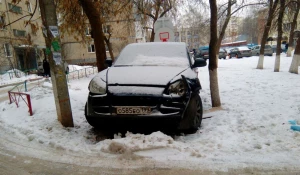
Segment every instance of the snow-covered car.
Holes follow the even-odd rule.
[[[119,127],[128,126],[124,123],[132,124],[137,122],[142,126],[151,126],[155,127],[161,124],[165,127],[174,127],[181,130],[196,130],[201,125],[203,111],[202,106],[202,102],[199,93],[201,87],[196,68],[206,66],[206,61],[201,58],[195,59],[191,58],[187,49],[185,43],[158,42],[160,43],[136,43],[127,45],[122,51],[117,60],[108,68],[98,73],[91,81],[89,85],[89,94],[85,109],[85,115],[89,124],[97,128],[106,129],[113,127]],[[149,124],[153,121],[153,125]]]
[[[236,57],[236,58],[249,57],[251,56],[251,50],[247,47],[246,46],[244,47],[240,46],[242,47],[236,47],[230,50],[229,54],[228,52],[229,58]]]

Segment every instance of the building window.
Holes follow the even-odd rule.
[[[91,31],[90,27],[86,27],[86,28],[85,32],[86,36],[91,36]]]
[[[88,52],[91,53],[95,53],[95,45],[94,44],[90,44],[89,46],[88,44]]]
[[[103,28],[103,32],[106,33],[110,33],[111,31],[111,26],[109,25],[104,25]]]
[[[26,3],[28,12],[31,13],[32,13],[32,10],[31,3],[27,1]]]
[[[0,16],[0,29],[4,29],[6,27],[2,27],[6,24],[5,21],[5,16]]]
[[[25,37],[26,35],[26,31],[21,30],[13,29],[14,36],[21,37]]]
[[[9,11],[13,12],[14,13],[22,14],[22,8],[18,6],[14,5],[10,3],[8,3]]]
[[[4,46],[4,50],[6,54],[6,57],[11,57],[12,55],[10,48],[10,47],[9,43],[5,43]]]

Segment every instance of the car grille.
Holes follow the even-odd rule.
[[[183,99],[172,99],[160,97],[137,96],[113,96],[107,97],[90,97],[91,106],[96,113],[115,113],[115,106],[149,106],[159,111],[163,114],[165,114],[177,112],[183,112],[185,108],[185,103]]]
[[[158,97],[153,97],[135,96],[129,96],[131,97],[125,96],[114,96],[111,98],[111,102],[112,106],[156,106],[159,102],[160,101]]]

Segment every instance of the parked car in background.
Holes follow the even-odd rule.
[[[276,53],[277,45],[271,45],[273,52],[274,53]],[[281,53],[284,52],[285,48],[285,44],[281,44]]]
[[[200,48],[199,46],[199,50],[198,57],[200,57],[206,59],[208,59],[209,51],[209,46],[201,46]]]
[[[195,58],[202,58],[206,60],[209,59],[209,55],[208,51],[209,51],[208,49],[206,53],[206,50],[205,52],[201,52],[205,54],[197,53],[195,56]],[[227,53],[227,51],[225,49],[221,48],[219,49],[218,58],[221,59],[226,59]]]
[[[229,53],[228,52],[229,58],[236,57],[236,58],[249,57],[251,56],[251,50],[247,47],[236,47],[232,49],[231,49]]]
[[[226,59],[227,53],[227,51],[225,49],[221,48],[220,47],[219,54],[219,59],[223,59],[221,58]]]
[[[100,72],[92,79],[89,85],[89,93],[87,102],[85,108],[85,115],[89,124],[100,129],[107,129],[123,127],[130,128],[129,126],[149,127],[154,128],[160,125],[164,128],[172,127],[182,130],[197,130],[201,125],[203,111],[201,99],[199,94],[201,87],[198,75],[194,68],[206,66],[206,61],[200,58],[194,60],[190,57],[185,43],[167,42],[137,43],[127,45],[122,51],[117,59],[111,67]]]
[[[259,56],[260,52],[261,45],[256,45],[258,46],[254,46],[251,51],[251,54],[254,56]],[[265,55],[272,56],[273,52],[273,50],[271,46],[272,45],[265,45],[264,54]]]

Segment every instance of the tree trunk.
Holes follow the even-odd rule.
[[[95,48],[96,54],[97,63],[98,71],[99,72],[105,69],[106,68],[104,62],[105,64],[106,56],[106,52],[104,40],[102,25],[103,24],[100,18],[101,14],[100,13],[95,6],[95,5],[93,0],[79,0],[83,9],[89,20],[93,34]]]
[[[154,26],[155,21],[153,24],[153,28],[151,29],[151,33],[150,42],[154,42],[155,35]]]
[[[226,29],[230,20],[231,16],[231,12],[232,0],[228,0],[228,6],[226,18],[221,30],[221,32],[220,32],[217,44],[218,48],[217,46],[217,53],[220,48],[221,44],[221,43],[226,31]]]
[[[282,33],[283,33],[282,28],[283,17],[284,13],[285,5],[285,0],[280,0],[280,8],[278,16],[278,22],[277,20],[278,26],[277,28],[278,32],[277,42],[276,55],[275,64],[274,68],[274,72],[279,72],[280,68],[280,57],[281,49]]]
[[[291,65],[289,71],[291,73],[299,74],[298,73],[298,67],[300,63],[300,40],[298,37],[297,42],[297,44],[296,45],[294,54]]]
[[[273,0],[270,0],[270,1],[268,16],[266,25],[264,29],[263,36],[261,41],[261,45],[259,59],[257,67],[257,69],[263,69],[264,55],[264,51],[266,42],[269,32],[273,18],[273,16],[275,12],[278,2],[278,0],[275,0],[274,4],[273,5]]]
[[[212,107],[217,107],[221,106],[221,102],[219,94],[218,80],[217,67],[217,44],[218,40],[217,33],[217,7],[216,0],[210,0],[210,9],[211,15],[210,28],[211,30],[210,35],[209,54],[210,55],[209,64],[208,69],[209,67],[210,85],[211,99],[212,103]]]
[[[67,82],[63,62],[62,64],[62,59],[58,57],[54,60],[52,51],[49,52],[48,57],[50,67],[51,75],[51,79],[53,87],[53,91],[58,119],[64,127],[74,127],[71,107],[69,95]],[[43,25],[47,31],[47,35],[45,37],[46,46],[50,51],[51,44],[54,40],[58,40],[60,45],[59,36],[55,38],[54,37],[49,29],[49,26],[58,26],[57,23],[56,9],[55,5],[54,0],[49,0],[45,1],[43,0],[39,0],[41,15]]]
[[[108,48],[109,52],[109,53],[111,57],[112,62],[115,60],[114,57],[112,49],[112,46],[110,42],[108,41],[110,40],[105,37],[104,40],[105,38],[105,42]]]
[[[297,22],[297,20],[300,8],[300,1],[298,0],[296,11],[295,11],[293,19],[291,26],[291,28],[289,36],[289,43],[287,53],[287,57],[291,57],[291,53],[294,47],[294,42],[293,35]]]

